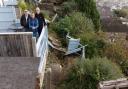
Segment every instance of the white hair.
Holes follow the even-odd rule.
[[[38,7],[36,7],[36,10],[40,11],[40,8]]]

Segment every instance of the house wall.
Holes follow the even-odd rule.
[[[7,30],[7,29],[11,28],[12,24],[14,24],[14,22],[16,19],[16,15],[15,8],[13,7],[0,7],[0,17],[3,17],[1,18],[0,19],[0,32],[9,32],[5,30]]]
[[[17,5],[17,0],[2,0],[4,1],[4,5],[11,5],[12,6]]]
[[[4,6],[3,5],[2,0],[0,0],[0,7]]]

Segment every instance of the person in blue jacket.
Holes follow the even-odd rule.
[[[38,37],[38,29],[37,29],[39,25],[38,20],[35,16],[35,13],[31,13],[31,18],[29,20],[29,29],[33,32],[33,36],[36,37]]]

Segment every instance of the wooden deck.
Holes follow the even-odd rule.
[[[36,83],[36,78],[38,75],[38,74],[39,58],[31,57],[0,57],[0,89],[35,89],[36,85],[37,81]]]

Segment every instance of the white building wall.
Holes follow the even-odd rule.
[[[12,5],[17,5],[17,0],[0,0],[0,6],[3,6],[4,3],[5,6],[9,5],[14,6]]]
[[[4,6],[3,5],[2,0],[0,0],[0,7]]]
[[[0,17],[3,17],[1,18],[0,19],[0,32],[4,32],[9,29],[11,28],[12,24],[14,24],[15,19],[16,21],[15,8],[13,7],[1,7],[0,10]]]
[[[17,5],[17,0],[4,0],[4,4],[7,5]]]

